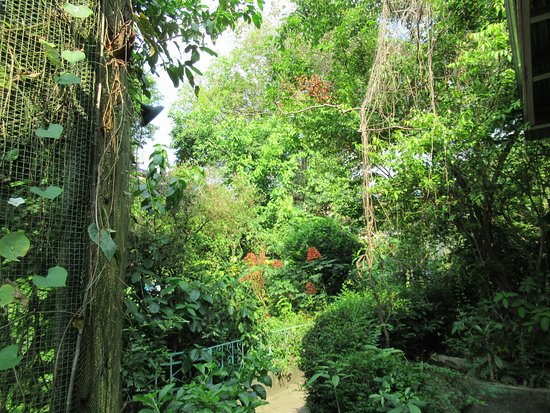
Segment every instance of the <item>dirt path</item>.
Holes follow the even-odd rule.
[[[294,376],[291,382],[278,388],[269,389],[267,400],[270,403],[257,409],[257,413],[310,413],[310,410],[306,407],[305,398],[305,394],[301,388],[301,384],[303,381],[303,376],[300,374]]]

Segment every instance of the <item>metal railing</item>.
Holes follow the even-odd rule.
[[[198,360],[203,360],[208,363],[214,363],[220,368],[229,367],[236,368],[240,368],[244,367],[245,359],[247,353],[251,348],[242,340],[235,340],[204,348],[200,348],[170,353],[168,356],[170,360],[160,365],[166,368],[169,378],[169,383],[175,383],[177,387],[189,382],[192,378],[192,364]],[[308,323],[284,328],[271,331],[269,343],[267,347],[260,343],[258,347],[267,350],[269,354],[285,350],[291,342],[294,342],[304,334],[296,333],[304,330],[312,324]]]

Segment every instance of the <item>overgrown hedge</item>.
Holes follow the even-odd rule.
[[[311,410],[320,413],[344,412],[351,413],[366,413],[380,411],[389,411],[394,408],[401,408],[400,412],[418,412],[420,408],[423,413],[451,413],[458,412],[470,402],[462,383],[461,376],[448,370],[422,363],[413,363],[407,360],[403,351],[396,349],[381,349],[377,347],[380,335],[380,328],[377,323],[374,303],[369,293],[345,293],[322,314],[317,319],[314,326],[304,338],[301,362],[300,366],[309,382],[307,386],[307,400]]]

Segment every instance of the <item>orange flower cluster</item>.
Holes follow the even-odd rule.
[[[316,288],[314,283],[310,282],[308,282],[306,283],[305,292],[307,294],[317,294],[318,292],[317,288]]]
[[[243,259],[247,264],[248,266],[252,266],[257,265],[257,258],[254,252],[250,252],[246,254],[246,255]]]
[[[284,266],[284,264],[281,260],[275,259],[274,261],[273,259],[272,266],[274,268],[280,268]]]
[[[326,103],[330,101],[332,92],[332,84],[326,81],[320,76],[316,74],[310,76],[304,75],[294,78],[298,84],[299,90],[310,95],[315,100],[320,103]]]
[[[306,261],[310,261],[322,258],[321,254],[320,253],[316,247],[311,247],[308,249]]]

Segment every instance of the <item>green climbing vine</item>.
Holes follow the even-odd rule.
[[[46,290],[65,287],[69,273],[64,267],[58,265],[48,269],[46,275],[33,275],[28,278],[17,277],[20,281],[16,282],[11,281],[5,269],[12,263],[16,263],[23,259],[32,248],[31,242],[27,234],[22,230],[3,227],[0,232],[4,234],[0,239],[0,272],[3,276],[0,288],[0,313],[8,314],[9,306],[21,305],[26,306],[29,300],[22,290],[29,291],[33,288],[40,290]],[[71,67],[87,60],[84,52],[80,50],[61,50],[56,44],[44,39],[38,40],[44,47],[44,55],[48,62],[56,69],[52,77],[56,84],[63,88],[80,84],[81,80],[77,75],[71,72]],[[55,201],[64,191],[62,187],[51,185],[45,187],[31,186],[28,190],[29,196],[23,197],[28,182],[20,182],[18,192],[8,200],[7,204],[16,209],[24,208],[25,204],[29,210],[36,210],[41,207],[45,208],[45,203]],[[14,368],[24,359],[23,349],[17,344],[10,344],[0,349],[0,371]],[[63,125],[56,123],[51,123],[44,127],[35,129],[35,136],[44,140],[52,139],[57,140],[61,138],[65,129]],[[108,232],[98,229],[97,234],[89,229],[89,233],[92,240],[100,245],[108,258],[112,257],[113,243]],[[92,10],[86,6],[72,4],[67,2],[63,6],[64,12],[71,17],[77,19],[84,19],[92,15]],[[13,162],[19,158],[19,149],[13,148],[6,152],[3,161]]]

